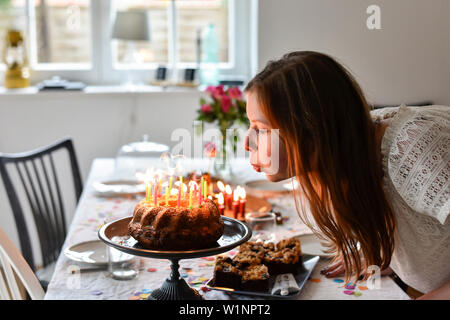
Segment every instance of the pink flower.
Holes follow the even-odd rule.
[[[210,106],[212,105],[206,104],[201,106],[201,111],[204,113],[209,113],[213,111],[212,107]]]
[[[211,94],[213,98],[217,99],[215,100],[220,100],[225,93],[223,85],[219,85],[217,86],[208,86],[205,91],[207,93]]]
[[[229,96],[223,95],[225,96],[222,96],[221,104],[222,110],[225,113],[227,113],[231,107],[232,106],[231,99]]]
[[[211,158],[216,156],[216,145],[214,143],[210,142],[209,142],[205,144],[205,146],[204,151],[206,156]]]
[[[212,94],[215,90],[215,86],[208,86],[205,91],[207,93],[208,93]]]
[[[228,89],[228,93],[231,98],[234,99],[240,99],[242,98],[242,94],[241,90],[237,87],[232,87]]]

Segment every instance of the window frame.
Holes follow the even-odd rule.
[[[91,63],[37,63],[36,58],[36,36],[34,8],[34,1],[26,0],[26,13],[28,55],[31,71],[31,81],[35,83],[56,76],[67,79],[81,81],[89,85],[120,85],[127,73],[132,72],[135,80],[142,83],[149,83],[155,79],[156,70],[160,63],[148,63],[137,66],[122,65],[113,63],[114,46],[111,37],[111,31],[115,13],[112,0],[90,0],[91,48]],[[219,63],[219,67],[221,79],[229,79],[246,81],[251,75],[251,44],[250,33],[252,29],[251,22],[253,15],[252,10],[255,10],[254,0],[228,0],[229,8],[228,21],[229,55],[229,61]],[[196,68],[198,64],[181,62],[173,64],[173,60],[178,59],[177,45],[176,41],[177,35],[175,7],[176,0],[169,0],[168,10],[169,36],[169,62],[163,65],[168,68],[168,77],[173,80],[182,78],[182,73],[185,68]],[[5,69],[5,65],[1,65],[0,70]]]

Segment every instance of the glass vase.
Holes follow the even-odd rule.
[[[227,141],[226,134],[226,128],[225,130],[221,130],[222,138],[221,144],[216,151],[216,156],[214,162],[214,173],[217,177],[222,179],[228,181],[232,179],[233,175],[230,159],[232,154],[232,150],[230,150],[230,145]]]

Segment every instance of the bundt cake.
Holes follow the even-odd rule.
[[[136,205],[134,215],[128,227],[129,234],[141,244],[145,248],[157,250],[189,250],[206,248],[216,245],[218,239],[223,235],[224,225],[216,205],[212,200],[206,199],[202,205],[189,209],[186,202],[182,200],[181,207],[172,201],[166,206],[154,206],[153,202],[149,202],[144,199]]]

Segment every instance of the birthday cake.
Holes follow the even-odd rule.
[[[128,227],[129,234],[141,244],[145,248],[157,250],[187,250],[200,249],[210,247],[217,245],[217,240],[223,235],[224,225],[217,206],[212,200],[206,198],[201,204],[193,206],[189,204],[187,200],[170,200],[166,203],[156,204],[145,199],[138,203],[134,211],[133,217]]]

